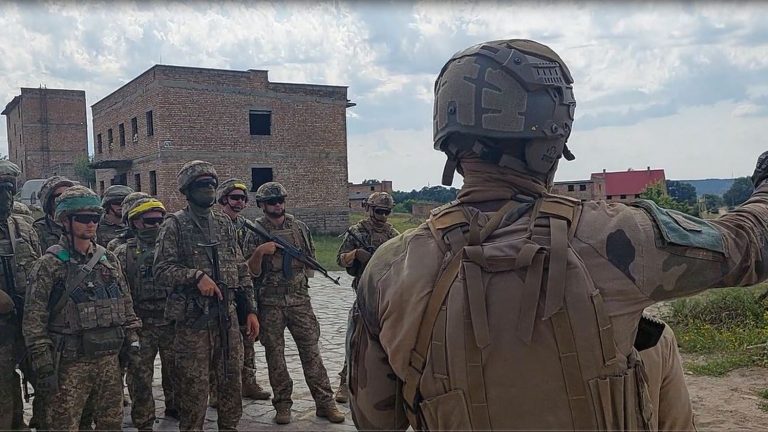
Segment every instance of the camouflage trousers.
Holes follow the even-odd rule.
[[[7,343],[0,346],[0,430],[18,430],[22,428],[23,416],[23,408],[21,396],[21,389],[19,377],[15,371],[16,363],[16,351],[13,343]]]
[[[152,384],[154,373],[154,364],[156,356],[160,353],[162,385],[166,408],[176,409],[176,403],[174,390],[177,385],[175,381],[175,357],[173,352],[174,326],[170,324],[159,326],[145,323],[139,330],[139,337],[141,348],[137,356],[131,360],[128,368],[127,377],[128,388],[132,403],[131,416],[134,426],[139,429],[151,429],[156,418],[155,411],[155,402],[152,390]]]
[[[254,342],[249,341],[246,334],[247,328],[244,326],[240,328],[243,345],[243,363],[241,373],[241,377],[244,388],[247,383],[255,382],[256,378],[255,353]],[[210,397],[214,400],[218,400],[217,385],[217,380],[215,372],[212,370],[209,377],[210,383]]]
[[[86,401],[91,397],[94,404],[94,410],[93,415],[97,430],[120,430],[122,426],[123,414],[123,389],[117,355],[115,354],[92,359],[63,360],[59,367],[58,376],[59,390],[46,398],[46,424],[52,430],[60,430],[77,431],[80,424],[80,420],[86,405]]]
[[[232,308],[230,315],[231,325],[228,332],[229,340],[229,358],[223,359],[221,353],[221,342],[218,330],[218,323],[209,320],[208,329],[196,330],[180,324],[176,325],[174,344],[179,387],[177,398],[181,420],[179,426],[180,430],[202,430],[207,408],[207,401],[210,389],[209,374],[212,369],[217,372],[218,408],[218,430],[235,430],[242,415],[242,396],[241,369],[243,360],[241,336],[237,322],[236,314]],[[227,365],[228,373],[224,378],[224,361]]]
[[[274,394],[273,399],[273,406],[292,406],[291,396],[293,388],[293,382],[289,374],[285,359],[285,342],[284,337],[285,329],[288,328],[297,346],[306,381],[317,406],[322,407],[333,405],[333,395],[326,369],[323,364],[318,345],[320,331],[318,322],[311,305],[308,301],[306,304],[294,306],[260,306],[259,312],[260,332],[259,340],[264,347],[268,368],[269,379]]]

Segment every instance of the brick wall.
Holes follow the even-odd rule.
[[[149,171],[155,171],[157,180],[157,194],[173,210],[183,207],[186,202],[177,189],[176,175],[181,166],[189,160],[200,159],[214,163],[221,181],[231,177],[239,177],[252,187],[252,169],[272,168],[273,180],[282,183],[289,191],[289,209],[318,232],[342,232],[348,224],[346,130],[346,88],[295,84],[268,83],[266,71],[234,71],[156,66],[105,98],[93,105],[94,141],[98,147],[98,134],[102,135],[103,153],[96,152],[96,161],[132,160],[134,164],[127,170],[97,169],[97,190],[102,182],[106,188],[115,175],[126,174],[128,185],[135,188],[135,175],[139,174],[144,192],[149,190]],[[249,114],[251,110],[271,111],[271,135],[250,135]],[[146,113],[153,110],[154,136],[146,136]],[[129,139],[132,117],[137,117],[139,133],[136,143]],[[119,145],[119,123],[125,124],[126,146]],[[113,129],[113,144],[111,150],[107,147],[107,131]],[[251,203],[255,209],[252,190]],[[259,213],[251,209],[250,214]]]

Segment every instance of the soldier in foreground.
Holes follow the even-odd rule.
[[[20,216],[12,214],[16,189],[16,179],[21,172],[15,164],[6,160],[0,160],[0,270],[2,278],[0,288],[0,430],[22,430],[26,428],[23,419],[23,410],[21,388],[15,369],[17,364],[24,356],[24,345],[21,328],[28,273],[41,252],[35,231],[27,220]],[[27,367],[20,367],[26,374],[30,372]]]
[[[30,276],[23,325],[23,332],[37,378],[37,391],[45,395],[46,425],[51,430],[77,430],[89,396],[94,402],[94,419],[98,430],[119,430],[123,420],[122,387],[117,355],[125,341],[133,352],[140,349],[137,332],[141,324],[134,312],[130,294],[119,264],[113,255],[94,242],[102,208],[98,196],[91,190],[82,186],[74,186],[67,189],[55,202],[55,220],[61,224],[64,232],[58,244],[51,247],[36,261]]]
[[[356,289],[363,271],[375,250],[388,240],[400,234],[387,220],[394,206],[394,200],[387,192],[373,192],[364,203],[364,208],[369,218],[360,221],[348,229],[337,253],[337,261],[338,265],[345,268],[348,274],[353,275],[352,288]],[[346,403],[348,399],[347,374],[346,358],[343,368],[339,374],[340,378],[340,383],[335,396],[335,400],[340,403]]]
[[[62,233],[62,229],[60,225],[54,218],[55,206],[55,199],[63,193],[68,188],[78,183],[61,176],[54,176],[47,179],[41,187],[39,195],[45,215],[35,221],[33,225],[37,232],[40,243],[41,249],[43,251],[58,243]]]
[[[159,351],[161,362],[162,385],[164,396],[166,417],[179,418],[177,408],[175,382],[175,357],[173,352],[174,326],[165,316],[166,301],[171,291],[170,286],[163,286],[155,283],[152,271],[156,240],[166,212],[164,205],[156,199],[149,197],[130,202],[123,208],[123,213],[134,236],[124,244],[117,247],[115,253],[120,263],[131,291],[135,312],[142,321],[142,327],[138,332],[141,349],[133,356],[129,357],[127,377],[129,392],[133,403],[131,414],[133,425],[140,431],[151,431],[155,420],[155,404],[152,388],[155,359]]]
[[[443,68],[435,84],[434,146],[448,155],[442,183],[450,185],[455,170],[465,177],[456,201],[434,210],[428,222],[383,245],[372,258],[358,286],[357,311],[352,317],[348,348],[353,419],[360,429],[422,429],[649,430],[656,416],[650,401],[643,365],[633,344],[643,308],[659,301],[693,294],[708,288],[753,285],[768,277],[763,258],[768,252],[768,183],[768,151],[760,156],[753,178],[756,192],[742,206],[715,221],[705,221],[641,201],[631,205],[576,200],[548,194],[560,158],[574,159],[565,144],[572,128],[575,104],[570,73],[559,55],[544,45],[524,39],[482,43],[455,54]]]
[[[243,180],[234,178],[224,181],[217,190],[217,200],[223,213],[228,216],[234,225],[238,244],[242,251],[247,231],[244,226],[245,217],[240,214],[247,206],[248,202],[247,186]],[[237,301],[238,311],[238,319],[243,335],[243,345],[244,361],[242,369],[242,391],[243,397],[256,400],[269,400],[271,395],[268,391],[264,390],[257,381],[256,377],[254,341],[249,340],[245,335],[246,331],[244,309],[241,305],[244,300],[240,297]],[[212,388],[211,401],[211,406],[215,406],[215,388]]]
[[[123,219],[122,208],[122,203],[125,197],[134,192],[132,188],[122,185],[112,185],[105,190],[102,199],[102,206],[105,210],[99,225],[97,233],[97,243],[106,248],[109,243],[126,229],[126,224]]]
[[[287,326],[297,346],[306,381],[316,405],[316,415],[335,423],[343,422],[345,417],[336,406],[326,369],[323,364],[318,345],[320,331],[317,319],[313,311],[308,290],[308,271],[304,264],[292,258],[284,267],[283,259],[290,259],[278,248],[276,243],[249,232],[244,247],[249,253],[248,266],[255,279],[257,290],[260,321],[262,325],[260,340],[265,349],[270,382],[274,395],[272,402],[276,411],[275,422],[279,424],[291,423],[291,414],[293,382],[286,366],[284,351],[285,347],[284,333]],[[268,182],[258,188],[256,195],[257,204],[263,211],[265,215],[255,221],[270,235],[278,236],[314,258],[315,251],[310,232],[306,225],[285,212],[286,189],[280,183]]]
[[[127,213],[126,209],[132,206],[132,204],[141,199],[147,198],[151,198],[151,195],[143,192],[132,192],[125,197],[121,203],[122,209],[122,224],[128,227]],[[134,238],[134,232],[127,228],[122,230],[116,237],[109,241],[106,247],[108,251],[113,252],[121,245],[126,243],[129,239]]]
[[[216,202],[217,173],[210,163],[202,161],[190,161],[183,166],[177,176],[178,187],[189,203],[186,208],[168,216],[160,230],[154,261],[154,282],[160,286],[174,287],[166,307],[166,317],[176,322],[174,346],[179,387],[180,430],[202,430],[204,422],[209,392],[209,374],[212,369],[217,374],[218,396],[218,426],[220,430],[235,430],[242,415],[241,370],[243,360],[241,334],[238,327],[234,303],[236,291],[241,289],[246,298],[246,315],[247,337],[253,341],[259,333],[259,325],[255,312],[252,283],[231,222],[227,216],[211,209]]]

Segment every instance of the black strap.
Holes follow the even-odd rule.
[[[51,312],[51,318],[57,316],[64,308],[70,296],[76,287],[80,285],[93,270],[97,264],[106,253],[106,249],[98,244],[94,244],[96,249],[91,259],[83,266],[79,268],[81,272],[71,278],[67,277],[67,285],[64,293],[53,308]]]

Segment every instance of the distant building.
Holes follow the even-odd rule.
[[[22,174],[19,179],[20,184],[29,179],[46,178],[56,174],[75,178],[74,164],[78,159],[87,158],[87,133],[85,91],[79,90],[51,89],[43,88],[21,88],[21,94],[13,98],[5,107],[1,114],[6,116],[8,149],[8,159],[20,167]]]
[[[362,211],[363,202],[374,192],[385,192],[391,194],[393,193],[392,185],[392,181],[383,180],[377,183],[359,183],[361,184],[348,183],[349,208],[353,211]]]
[[[159,197],[173,211],[187,204],[177,189],[176,174],[185,162],[199,158],[213,163],[222,180],[237,176],[248,183],[251,199],[247,216],[259,215],[252,194],[266,181],[279,181],[289,192],[287,210],[306,222],[313,230],[321,232],[342,232],[348,227],[346,110],[349,106],[346,87],[321,85],[269,82],[267,70],[241,71],[155,65],[92,106],[98,193],[113,184],[124,184]]]
[[[442,204],[435,202],[413,202],[412,207],[411,214],[415,220],[416,219],[422,221],[426,220],[429,216],[431,211]]]
[[[626,171],[610,172],[592,173],[589,180],[555,182],[552,189],[552,193],[576,198],[582,201],[591,200],[603,200],[613,202],[630,202],[638,198],[650,184],[661,183],[662,187],[666,188],[666,181],[664,169],[652,169],[648,166],[646,170],[634,170],[630,169]]]

